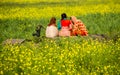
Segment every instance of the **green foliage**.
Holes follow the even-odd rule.
[[[114,34],[118,34],[120,32],[118,32],[120,29],[120,24],[119,26],[120,17],[119,19],[120,14],[116,14],[112,13],[102,15],[99,13],[95,13],[97,14],[89,14],[85,16],[79,16],[80,20],[81,18],[82,20],[85,24],[86,25],[89,32],[89,34],[105,34],[111,36]]]
[[[62,38],[50,39],[44,39],[43,42],[36,44],[33,42],[27,42],[22,45],[18,46],[19,45],[7,45],[3,47],[0,57],[2,61],[0,62],[1,66],[1,73],[3,73],[5,75],[10,74],[8,75],[19,74],[31,74],[29,75],[38,74],[47,74],[56,75],[63,74],[61,75],[70,74],[70,75],[77,74],[83,74],[87,75],[92,74],[108,74],[119,75],[120,71],[119,70],[120,63],[119,65],[119,57],[120,49],[119,51],[120,45],[120,38],[117,43],[113,43],[113,41],[103,42],[98,42],[98,40],[86,39],[84,37],[80,39],[78,38],[80,37],[68,37],[64,38],[60,37]]]
[[[40,74],[47,75],[101,75],[119,75],[120,73],[120,62],[119,64],[120,58],[120,22],[120,1],[116,0],[61,0],[13,0],[15,1],[7,0],[3,0],[1,1],[0,2],[0,75],[42,75]],[[83,22],[86,26],[90,35],[95,34],[103,34],[109,37],[111,39],[109,40],[94,40],[88,36],[89,37],[83,37],[79,36],[75,37],[58,37],[54,39],[49,39],[44,37],[45,35],[45,29],[43,29],[42,29],[41,33],[41,37],[33,37],[32,35],[35,31],[36,26],[40,24],[44,26],[44,28],[46,28],[47,24],[48,24],[51,17],[54,16],[56,17],[57,21],[60,19],[60,15],[64,12],[68,15],[68,18],[73,15],[77,17],[79,19],[83,21]],[[11,39],[14,38],[27,39],[27,41],[26,41],[20,45],[14,44],[16,45],[7,44],[9,45],[2,45],[2,41],[6,40],[7,39]]]

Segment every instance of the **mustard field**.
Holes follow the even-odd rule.
[[[0,3],[0,75],[120,75],[120,1],[118,0],[12,0],[14,1],[8,0],[1,0]],[[45,28],[46,28],[48,23],[49,23],[50,18],[54,16],[57,20],[57,23],[60,19],[62,13],[66,13],[68,16],[68,18],[73,15],[82,20],[88,30],[88,34],[91,35],[102,34],[106,36],[106,38],[104,39],[95,38],[88,36],[84,37],[80,36],[72,37],[59,37],[54,39],[50,39],[45,37],[45,29],[42,29],[40,37],[33,37],[31,33],[35,32],[35,27],[40,24]],[[28,39],[32,41],[25,41],[24,43],[20,44],[9,44],[3,45],[3,41],[7,39]]]

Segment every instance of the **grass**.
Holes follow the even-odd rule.
[[[120,73],[120,67],[119,69],[120,63],[119,64],[120,59],[120,55],[119,57],[120,51],[120,23],[119,25],[120,19],[120,4],[119,6],[120,1],[116,0],[104,0],[106,1],[100,0],[76,0],[72,1],[66,0],[63,1],[57,0],[56,1],[52,0],[46,1],[48,0],[24,0],[13,0],[15,1],[7,0],[2,0],[0,3],[0,44],[0,74],[3,75],[37,75],[41,74],[46,75],[67,75],[65,74],[72,75],[119,75]],[[60,18],[60,14],[64,12],[67,13],[68,17],[72,16],[73,15],[77,17],[79,19],[81,19],[86,26],[90,35],[95,34],[103,34],[107,36],[108,36],[109,40],[95,40],[88,36],[89,37],[80,37],[82,36],[74,37],[63,37],[52,39],[45,38],[39,37],[41,38],[36,38],[32,36],[32,33],[35,32],[35,28],[38,24],[42,24],[45,28],[47,25],[51,17],[54,16],[57,18],[57,22]],[[9,45],[2,45],[2,42],[7,39],[13,39],[11,38],[25,39],[29,39],[33,41],[27,41],[23,43],[20,45],[17,44],[13,45],[7,44]],[[45,36],[45,30],[43,29],[41,33],[41,36]],[[41,39],[40,41],[38,40]]]
[[[119,35],[120,26],[119,25],[120,17],[119,19],[120,14],[109,13],[109,14],[102,15],[100,14],[91,14],[80,16],[77,17],[79,18],[83,21],[86,26],[88,30],[89,34],[104,34],[110,37],[112,37],[112,39],[113,39],[115,35]],[[4,19],[6,20],[1,20],[1,42],[6,39],[9,38],[21,38],[32,39],[32,34],[35,30],[35,27],[39,24],[45,25],[43,26],[46,27],[48,22],[49,22],[49,19],[39,19],[41,20],[33,19],[23,19],[25,20],[17,19]],[[46,30],[42,29],[41,36],[45,36],[45,31]],[[12,34],[15,32],[17,34]]]

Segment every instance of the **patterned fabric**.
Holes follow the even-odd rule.
[[[71,35],[75,36],[79,35],[83,36],[87,36],[88,34],[87,30],[85,26],[82,21],[78,20],[77,19],[76,17],[72,16],[71,19],[72,23],[73,22]]]

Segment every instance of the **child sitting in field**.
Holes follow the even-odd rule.
[[[62,15],[61,13],[61,18],[60,22],[58,26],[58,29],[60,29],[59,34],[59,36],[70,36],[70,32],[72,32],[70,30],[72,29],[70,25],[71,25],[71,21],[67,19],[67,16],[64,12]]]
[[[56,26],[56,18],[54,17],[52,17],[49,24],[48,25],[46,29],[46,37],[50,38],[54,38],[54,37],[58,36],[58,30]]]
[[[88,34],[87,30],[85,26],[82,21],[78,20],[75,16],[71,16],[70,18],[72,23],[72,30],[71,35],[75,36],[79,35],[83,36],[87,36]]]

